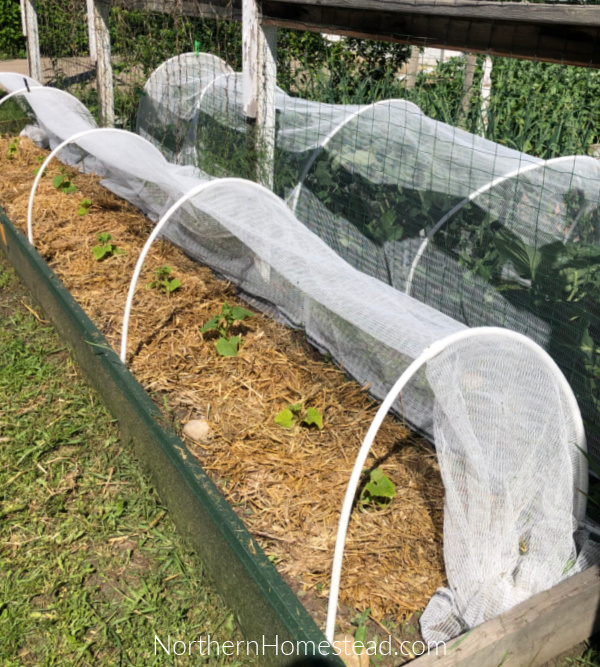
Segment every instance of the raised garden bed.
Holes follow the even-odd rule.
[[[220,357],[209,335],[200,335],[201,326],[221,311],[224,302],[238,305],[232,288],[167,244],[156,244],[147,261],[143,284],[153,281],[155,268],[168,264],[183,286],[170,295],[154,289],[138,289],[130,335],[129,366],[156,402],[154,406],[71,299],[21,238],[13,235],[7,222],[3,238],[10,258],[74,349],[90,379],[105,395],[108,406],[121,421],[121,428],[145,448],[141,455],[150,461],[160,491],[232,604],[247,637],[264,635],[266,626],[281,637],[323,639],[316,626],[271,567],[272,560],[319,624],[324,626],[324,605],[339,509],[354,457],[376,408],[366,393],[308,346],[302,336],[256,313],[233,332],[243,337],[239,357]],[[397,496],[387,507],[353,514],[342,580],[342,630],[351,631],[350,618],[368,607],[381,636],[391,627],[397,643],[417,640],[414,623],[407,622],[444,580],[441,541],[443,491],[433,453],[400,424],[388,418],[379,436],[368,465],[381,468],[395,484]],[[62,172],[58,163],[43,181],[37,201],[34,232],[40,252],[112,346],[117,348],[127,287],[139,249],[152,227],[136,210],[106,192],[92,176],[75,175],[76,192],[68,194],[51,181]],[[15,223],[23,228],[28,195],[40,152],[23,139],[9,157],[9,141],[0,141],[0,156],[5,156],[0,200]],[[185,449],[168,427],[166,436],[148,414],[178,429],[187,419],[206,418],[212,436]],[[290,403],[317,409],[323,417],[323,430],[296,425],[287,430],[275,423],[275,416]],[[110,232],[113,242],[127,253],[98,262],[92,253],[100,232]],[[205,469],[267,555],[263,555],[201,469]],[[83,199],[92,201],[81,216]]]

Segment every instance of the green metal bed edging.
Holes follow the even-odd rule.
[[[68,343],[87,381],[100,395],[107,408],[117,420],[124,442],[133,442],[137,456],[150,471],[161,501],[168,507],[180,533],[197,552],[226,603],[232,608],[246,641],[256,641],[263,665],[302,667],[310,665],[344,666],[343,661],[330,650],[330,656],[311,657],[313,646],[326,652],[329,646],[323,634],[218,490],[161,414],[143,388],[119,359],[106,340],[54,273],[21,232],[16,229],[0,208],[0,248],[64,341]]]

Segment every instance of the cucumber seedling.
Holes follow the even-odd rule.
[[[275,418],[275,422],[284,428],[289,429],[296,424],[304,425],[308,427],[315,426],[321,431],[323,427],[322,416],[318,410],[312,407],[305,409],[302,403],[298,403],[289,405],[278,413]]]
[[[19,141],[18,137],[15,137],[10,143],[8,148],[7,155],[8,159],[13,159],[17,152]]]
[[[359,504],[363,509],[370,505],[380,508],[386,506],[396,496],[395,486],[388,476],[380,468],[376,468],[369,473],[369,481],[364,487],[360,495]]]
[[[91,206],[92,206],[92,202],[91,200],[86,198],[82,200],[79,204],[78,213],[78,215],[83,216],[87,215]]]
[[[61,169],[61,173],[53,177],[52,182],[53,186],[57,189],[61,191],[66,194],[70,194],[76,192],[77,188],[72,182],[67,174],[66,174],[64,169]]]
[[[221,313],[211,318],[200,330],[202,334],[212,331],[216,331],[220,334],[220,338],[216,341],[216,348],[219,355],[224,356],[238,356],[239,347],[242,343],[242,338],[240,335],[232,336],[230,332],[235,322],[240,322],[254,315],[255,314],[239,306],[231,307],[226,301],[222,307]]]
[[[182,284],[178,278],[170,277],[172,270],[171,266],[164,265],[155,269],[155,279],[146,285],[148,289],[153,289],[162,290],[169,294],[180,288]]]
[[[97,238],[99,245],[94,246],[92,250],[94,258],[98,261],[101,261],[115,255],[121,255],[126,254],[126,251],[120,249],[114,244],[110,243],[112,237],[110,233],[105,232],[97,234]]]

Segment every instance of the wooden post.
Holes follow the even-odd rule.
[[[408,64],[407,72],[406,77],[406,89],[412,89],[415,87],[418,70],[420,51],[418,47],[413,46],[411,50],[411,55]]]
[[[42,73],[40,53],[37,12],[35,0],[24,0],[27,47],[27,52],[29,72],[29,76],[42,84]]]
[[[24,0],[20,0],[21,23],[22,27],[22,33],[25,38],[27,34],[26,21],[26,15],[25,2]]]
[[[88,32],[89,48],[90,60],[93,64],[97,62],[96,35],[95,27],[94,8],[93,0],[86,0],[87,4],[87,12]]]
[[[97,57],[96,72],[97,87],[100,107],[99,114],[101,127],[113,127],[115,119],[114,112],[114,100],[113,77],[111,58],[111,49],[109,29],[109,16],[110,4],[109,0],[93,0],[94,21],[96,37],[96,53]]]
[[[488,125],[488,116],[489,98],[491,94],[491,83],[492,61],[488,55],[483,63],[483,74],[481,84],[481,89],[480,93],[481,99],[481,123],[480,134],[485,137],[485,135]]]
[[[462,106],[462,115],[466,118],[468,114],[469,110],[474,76],[477,59],[477,54],[468,54],[466,58],[465,69],[465,76],[463,86],[463,94],[461,106]]]
[[[243,0],[243,111],[247,118],[255,121],[254,147],[257,153],[257,172],[258,182],[273,190],[274,180],[275,126],[276,119],[275,100],[277,65],[277,28],[262,26],[257,0]]]

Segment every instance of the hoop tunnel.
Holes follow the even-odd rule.
[[[562,391],[575,424],[577,442],[569,443],[573,447],[578,447],[578,478],[575,486],[582,493],[575,493],[573,511],[575,517],[581,525],[585,518],[588,480],[586,450],[586,441],[583,423],[575,397],[566,379],[548,353],[526,336],[510,330],[493,327],[482,327],[458,332],[436,342],[424,349],[420,356],[411,363],[388,393],[377,412],[366,434],[355,462],[346,492],[339,521],[333,560],[326,629],[325,636],[331,643],[334,639],[335,625],[345,541],[353,504],[365,463],[375,438],[389,410],[404,388],[421,367],[457,342],[476,337],[491,336],[515,340],[539,356],[540,362],[547,365]]]
[[[78,141],[84,137],[100,133],[112,133],[125,134],[133,137],[149,146],[154,150],[156,150],[154,146],[147,140],[139,135],[130,132],[126,130],[114,128],[92,128],[92,129],[77,133],[62,142],[55,148],[51,152],[42,164],[37,174],[32,187],[29,199],[27,213],[27,230],[29,242],[33,244],[32,221],[34,198],[40,181],[43,176],[46,169],[53,158],[62,150],[69,145]]]

